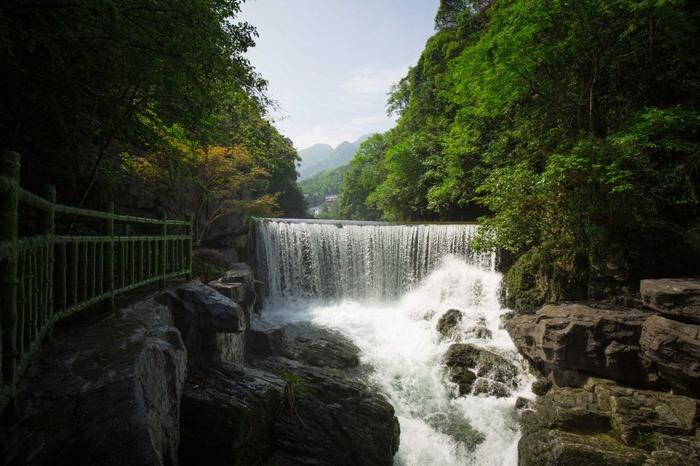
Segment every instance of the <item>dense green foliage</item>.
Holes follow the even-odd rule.
[[[699,210],[700,160],[700,43],[700,4],[687,0],[585,0],[567,3],[555,0],[496,0],[492,1],[442,2],[436,21],[437,34],[430,39],[417,65],[392,89],[388,109],[401,115],[395,128],[362,147],[344,180],[341,210],[346,217],[390,220],[465,219],[482,214],[481,246],[497,246],[517,255],[538,249],[539,274],[573,277],[578,284],[610,279],[621,281],[641,275],[687,272],[698,258],[682,253],[697,234]]]
[[[107,198],[118,198],[122,153],[150,154],[168,145],[166,136],[177,133],[179,138],[189,142],[193,150],[210,146],[243,145],[259,165],[271,174],[255,188],[261,192],[282,194],[278,198],[282,209],[290,213],[303,211],[303,200],[295,182],[297,156],[289,140],[280,135],[266,119],[265,82],[242,55],[254,43],[255,31],[251,25],[235,21],[241,0],[186,1],[146,0],[122,0],[58,2],[30,2],[10,0],[0,3],[0,57],[3,85],[0,91],[0,142],[3,148],[22,152],[24,184],[32,188],[46,182],[58,183],[59,197],[65,203],[103,205]]]
[[[306,201],[309,206],[317,206],[324,202],[325,197],[329,195],[339,195],[344,175],[348,169],[347,165],[335,168],[324,170],[300,182],[299,185],[305,197]]]

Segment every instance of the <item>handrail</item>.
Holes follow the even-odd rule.
[[[31,358],[58,321],[81,310],[102,303],[113,312],[117,295],[157,282],[162,288],[167,280],[185,276],[191,279],[192,259],[192,220],[170,220],[164,215],[159,219],[115,214],[113,205],[105,212],[56,204],[54,187],[46,186],[41,196],[22,189],[19,182],[20,156],[13,152],[5,152],[0,155],[0,336],[0,411],[14,398],[15,390]],[[102,221],[102,234],[56,234],[56,215],[85,218]],[[39,234],[28,236],[19,236],[19,207],[33,209],[38,212]],[[151,234],[130,234],[129,224],[160,225],[159,233]],[[115,222],[126,225],[116,236]],[[185,228],[186,234],[168,230],[173,227]]]

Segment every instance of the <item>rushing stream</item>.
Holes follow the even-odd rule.
[[[494,269],[494,254],[473,254],[468,243],[476,230],[474,225],[404,225],[305,223],[263,220],[256,227],[256,247],[259,268],[265,273],[270,288],[263,315],[270,321],[293,321],[306,320],[335,329],[352,339],[361,351],[361,360],[373,368],[370,378],[388,397],[394,407],[401,426],[401,445],[395,460],[396,465],[517,465],[518,422],[514,406],[517,396],[530,397],[528,375],[506,331],[500,328],[500,317],[504,310],[499,306],[498,295],[501,277]],[[506,357],[519,368],[519,386],[507,397],[480,395],[456,396],[456,387],[448,380],[442,359],[449,346],[456,341],[469,343]],[[436,329],[438,320],[448,309],[460,309],[464,316],[452,338],[442,340]],[[474,332],[477,327],[491,332]]]

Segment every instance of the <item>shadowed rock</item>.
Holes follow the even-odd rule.
[[[680,392],[700,398],[700,325],[694,325],[682,323],[659,316],[651,316],[644,324],[640,340],[642,355],[653,364],[662,379]]]
[[[179,440],[180,401],[186,372],[186,351],[179,333],[174,326],[171,314],[167,308],[152,301],[143,301],[119,312],[114,316],[94,324],[85,325],[60,333],[43,347],[32,362],[24,379],[18,388],[16,416],[5,416],[0,437],[2,464],[64,465],[176,465]]]
[[[242,363],[244,358],[245,332],[247,326],[245,312],[238,304],[209,287],[196,281],[180,285],[162,292],[155,297],[156,301],[168,306],[172,311],[176,327],[181,333],[188,351],[188,366],[192,367],[202,362],[220,361],[234,363]]]
[[[700,278],[685,278],[683,279],[653,279],[641,280],[640,291],[644,305],[671,319],[700,325]]]
[[[244,466],[263,463],[263,459],[270,457],[273,446],[273,425],[278,414],[285,383],[280,378],[270,373],[226,364],[198,368],[188,375],[182,401],[182,446],[180,450],[181,466],[196,465],[239,465]]]
[[[519,351],[542,373],[549,376],[559,385],[577,386],[584,382],[587,374],[593,374],[635,385],[649,385],[656,382],[656,376],[650,372],[640,353],[639,340],[644,322],[651,314],[645,311],[630,309],[602,309],[580,304],[545,305],[534,315],[520,315],[506,322],[506,327]]]
[[[183,465],[251,465],[258,464],[290,466],[316,464],[390,466],[398,449],[399,427],[393,409],[384,396],[362,382],[357,366],[359,349],[342,335],[328,329],[316,327],[308,323],[290,324],[280,328],[264,328],[255,322],[248,335],[247,360],[253,368],[245,368],[223,363],[198,365],[188,378],[183,400],[182,453]]]

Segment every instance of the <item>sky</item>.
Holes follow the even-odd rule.
[[[410,65],[415,65],[427,40],[434,32],[434,18],[440,0],[246,0],[238,19],[255,25],[260,36],[247,56],[255,68],[269,83],[268,93],[277,103],[277,109],[270,113],[278,129],[292,140],[298,150],[320,142],[335,146],[344,141],[353,141],[366,134],[385,131],[394,125],[394,119],[386,115],[386,95],[392,84],[404,77]]]

